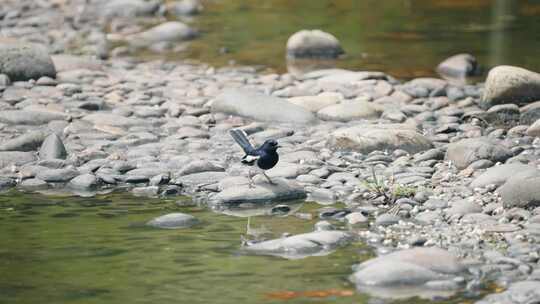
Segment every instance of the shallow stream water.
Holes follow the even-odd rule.
[[[10,192],[0,197],[0,303],[265,303],[368,303],[369,297],[357,293],[347,279],[351,272],[352,265],[370,257],[372,253],[368,247],[358,242],[324,256],[293,260],[274,257],[244,255],[241,251],[241,235],[246,233],[247,218],[215,213],[200,207],[179,207],[174,201],[136,197],[126,193],[114,193],[91,198],[51,196]],[[316,220],[318,205],[306,202],[300,208],[301,212],[314,214],[313,221],[295,217],[259,216],[251,217],[251,228],[266,227],[275,238],[286,232],[294,234],[311,231]],[[202,220],[200,224],[189,229],[167,230],[147,227],[143,224],[152,218],[171,212],[183,212],[191,214]],[[428,303],[412,299],[398,303]],[[458,303],[464,299],[456,298],[442,303]]]
[[[441,1],[415,0],[303,0],[233,1],[205,0],[203,14],[184,20],[201,32],[200,37],[189,44],[185,51],[156,55],[170,59],[188,58],[195,59],[216,66],[231,64],[262,66],[278,72],[286,72],[285,47],[288,37],[298,30],[318,28],[333,34],[340,40],[347,54],[345,58],[338,60],[337,66],[350,69],[383,71],[400,78],[436,75],[434,69],[439,62],[454,54],[468,52],[477,57],[484,71],[493,66],[503,64],[512,64],[535,70],[540,70],[540,58],[536,53],[540,46],[536,29],[540,28],[540,2],[531,0],[518,1],[506,0],[463,0]]]

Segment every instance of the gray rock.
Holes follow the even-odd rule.
[[[300,199],[306,198],[306,192],[300,185],[295,182],[283,179],[273,178],[274,185],[267,182],[261,183],[256,183],[252,188],[247,185],[240,185],[237,187],[227,188],[210,199],[211,204],[216,205],[233,205],[245,203],[259,203],[276,202]]]
[[[35,153],[31,152],[5,151],[7,152],[0,152],[0,168],[2,168],[13,165],[19,166],[36,160],[36,156]]]
[[[69,181],[68,186],[69,187],[73,189],[87,191],[95,190],[98,186],[99,182],[98,178],[95,175],[91,174],[85,174],[77,176],[74,178]]]
[[[368,222],[368,218],[365,216],[360,212],[353,212],[345,216],[345,218],[348,224],[351,225],[359,224]]]
[[[143,176],[149,178],[153,177],[160,174],[166,174],[168,173],[168,169],[157,164],[154,166],[147,166],[140,168],[134,169],[127,172],[127,175],[132,176]]]
[[[506,127],[518,124],[520,117],[520,111],[518,106],[514,104],[500,104],[492,107],[481,116],[489,123],[494,126]]]
[[[18,187],[29,190],[35,190],[46,189],[50,186],[49,185],[48,183],[42,180],[34,178],[29,178],[31,179],[26,179],[21,182]]]
[[[540,119],[539,119],[533,123],[526,131],[527,136],[540,137]]]
[[[498,186],[502,185],[510,178],[516,175],[522,175],[527,176],[536,175],[539,171],[533,166],[521,164],[503,164],[503,165],[492,167],[488,169],[483,173],[477,177],[471,182],[470,187],[475,188],[485,187],[492,184]]]
[[[485,84],[484,93],[482,100],[482,106],[488,107],[499,104],[510,103],[521,105],[529,103],[540,99],[540,75],[534,72],[522,68],[511,66],[497,66],[489,71]]]
[[[203,10],[203,5],[197,0],[180,0],[182,1],[171,2],[167,7],[167,12],[174,16],[190,16],[198,14]]]
[[[460,169],[464,169],[472,163],[481,159],[486,159],[495,162],[500,162],[504,161],[512,156],[512,152],[507,148],[485,137],[480,137],[478,138],[471,138],[465,139],[449,144],[447,150],[446,158],[451,161]]]
[[[327,141],[327,146],[333,149],[339,149],[354,150],[363,153],[369,153],[377,150],[382,151],[386,150],[391,151],[399,149],[404,150],[410,153],[416,153],[433,148],[432,144],[427,138],[420,134],[413,128],[407,125],[403,124],[371,125],[365,124],[343,129],[339,129],[331,133]]]
[[[195,173],[182,176],[178,178],[182,185],[189,187],[195,187],[203,185],[207,185],[217,183],[224,178],[228,176],[226,172],[201,172],[199,173]]]
[[[448,203],[444,200],[432,198],[429,198],[423,205],[424,207],[430,210],[433,210],[445,208],[448,206]]]
[[[508,289],[502,292],[488,295],[483,299],[475,303],[477,304],[531,304],[536,303],[540,297],[540,281],[519,281],[511,284]]]
[[[302,30],[295,33],[288,39],[286,47],[288,58],[336,58],[340,55],[345,54],[337,38],[331,34],[318,30]]]
[[[203,160],[199,161],[193,161],[191,162],[187,165],[182,168],[178,173],[179,176],[203,172],[221,172],[225,171],[223,167],[214,164],[208,161],[204,161]]]
[[[372,259],[360,264],[355,267],[355,272],[351,278],[354,283],[361,286],[385,286],[422,285],[430,281],[447,279],[459,274],[464,271],[464,268],[457,258],[447,251],[436,247],[424,247],[398,251]]]
[[[69,168],[64,168],[62,169],[48,169],[41,171],[37,173],[36,178],[40,179],[47,182],[67,182],[79,175],[79,171]]]
[[[110,113],[103,113],[94,113],[84,116],[83,120],[89,121],[97,125],[105,125],[121,127],[125,127],[138,126],[145,125],[145,121],[140,119],[126,117]]]
[[[352,102],[346,102],[326,107],[318,111],[317,114],[318,117],[324,120],[338,121],[347,122],[352,120],[367,119],[375,119],[380,117],[381,112],[374,104],[363,101],[356,101]]]
[[[508,208],[515,207],[533,207],[540,206],[540,172],[538,171],[534,174],[519,174],[510,178],[500,187],[497,190],[501,197],[504,207]]]
[[[523,124],[529,125],[534,123],[535,122],[540,119],[540,101],[536,101],[536,102],[531,103],[524,106],[520,108],[520,112],[521,114],[520,119],[520,123]]]
[[[46,124],[52,121],[57,120],[65,120],[68,116],[62,113],[52,112],[39,111],[21,110],[9,110],[7,111],[0,111],[0,122],[2,123],[14,125],[39,125]]]
[[[477,203],[473,201],[471,201],[467,199],[462,199],[464,200],[454,201],[450,203],[450,208],[446,209],[445,211],[448,216],[461,216],[472,213],[477,213],[482,212],[482,207]]]
[[[69,54],[57,54],[51,56],[55,66],[57,72],[63,72],[67,71],[85,69],[83,70],[99,71],[103,71],[103,64],[101,61],[91,58],[92,57],[77,56]],[[77,90],[67,90],[72,92],[70,93],[78,93]],[[78,91],[81,91],[80,87],[75,86],[74,88],[78,88]]]
[[[159,187],[157,186],[145,186],[141,187],[136,187],[130,190],[136,196],[151,197],[155,197],[158,195],[159,191]]]
[[[170,213],[153,219],[147,223],[147,225],[155,228],[172,229],[188,228],[199,223],[199,221],[194,217],[190,215],[182,213]]]
[[[14,179],[7,177],[0,176],[0,191],[3,191],[13,187],[17,184],[16,183]]]
[[[156,26],[143,32],[131,35],[127,39],[131,45],[138,47],[149,47],[159,43],[170,43],[186,41],[192,39],[197,36],[197,32],[184,23],[177,21],[169,21]]]
[[[0,74],[6,74],[13,81],[23,81],[31,79],[35,79],[36,80],[43,76],[56,77],[56,70],[46,47],[42,45],[30,43],[12,42],[4,42],[0,41]]]
[[[43,131],[31,131],[12,139],[10,139],[0,144],[0,151],[36,151],[38,147],[42,144],[47,134]]]
[[[148,16],[152,15],[158,11],[160,2],[160,1],[129,0],[113,0],[111,1],[106,1],[101,12],[104,16],[109,18],[118,17],[129,17]]]
[[[419,213],[415,216],[415,220],[419,223],[424,225],[428,225],[432,224],[441,218],[441,214],[439,212],[435,211],[425,211]]]
[[[457,79],[461,79],[479,74],[479,69],[477,61],[475,57],[469,54],[457,54],[446,59],[437,66],[437,72],[442,76],[446,78]]]
[[[267,171],[267,175],[272,178],[275,177],[281,177],[291,179],[298,177],[299,175],[308,173],[312,168],[309,166],[297,164],[292,164],[284,162],[281,162],[273,168]]]
[[[338,247],[348,244],[352,239],[349,234],[341,231],[328,231],[324,230],[275,239],[253,244],[243,248],[244,251],[255,254],[277,256],[289,259],[297,259],[309,256],[319,256],[328,254]]]
[[[39,151],[39,155],[40,159],[48,160],[49,159],[66,159],[67,155],[67,152],[63,143],[61,139],[54,133],[52,133],[44,140]]]
[[[485,169],[493,166],[494,164],[492,161],[484,159],[473,162],[467,167],[473,170]]]
[[[315,96],[300,96],[289,98],[288,101],[296,105],[303,107],[312,112],[316,112],[326,107],[339,103],[343,97],[341,94],[332,92],[325,92]]]
[[[316,202],[322,205],[327,205],[334,204],[337,200],[337,196],[335,192],[329,189],[319,188],[309,188],[309,194],[306,200]]]
[[[10,85],[11,83],[11,81],[8,75],[2,74],[0,74],[0,87],[6,87]]]
[[[308,73],[302,76],[305,79],[317,79],[317,82],[322,85],[349,85],[352,83],[370,79],[381,79],[385,80],[389,78],[387,75],[381,72],[359,71],[353,71],[341,69],[325,69],[323,70],[319,70]]]
[[[314,122],[316,119],[312,113],[301,107],[290,103],[280,98],[266,95],[253,91],[242,89],[228,89],[218,95],[212,105],[212,112],[221,112],[251,118],[260,121],[285,122],[298,123],[307,123]]]
[[[380,215],[375,219],[375,225],[382,226],[388,226],[393,225],[398,223],[400,219],[400,217],[392,214],[385,213]]]

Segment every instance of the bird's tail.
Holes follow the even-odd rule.
[[[231,129],[229,132],[230,134],[233,138],[240,146],[244,151],[247,154],[251,154],[254,150],[254,148],[249,141],[246,134],[243,130],[237,129]]]

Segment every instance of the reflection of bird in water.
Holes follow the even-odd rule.
[[[249,245],[263,241],[273,236],[272,232],[265,226],[263,225],[257,228],[251,228],[250,223],[250,218],[252,217],[248,217],[245,236],[241,234],[241,240],[242,246],[249,246]]]

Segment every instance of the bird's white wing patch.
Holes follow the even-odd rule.
[[[252,165],[258,160],[260,156],[251,155],[247,155],[243,157],[242,158],[242,163]]]
[[[261,156],[246,155],[246,156],[242,158],[242,162],[248,163],[252,163],[259,159],[260,157]]]

